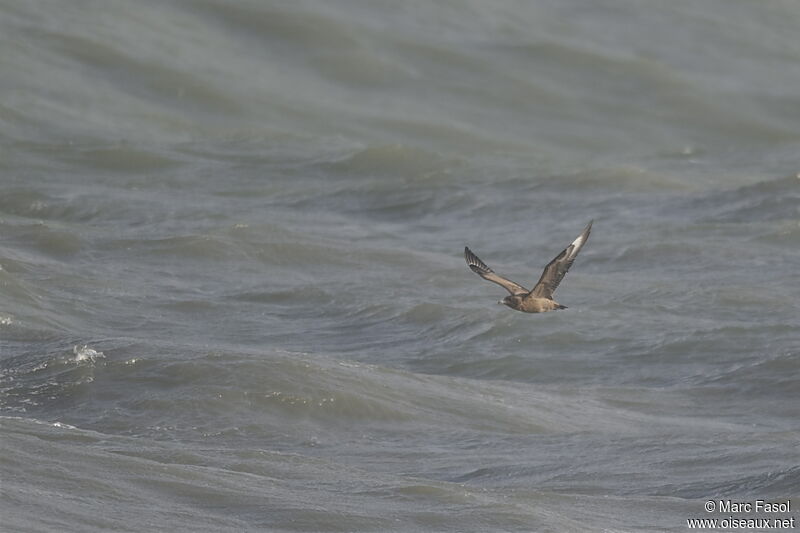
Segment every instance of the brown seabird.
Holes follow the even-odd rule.
[[[566,307],[555,302],[552,298],[554,292],[571,266],[579,252],[586,242],[590,233],[593,221],[592,219],[578,237],[546,266],[537,284],[530,291],[522,286],[497,274],[477,257],[469,248],[465,246],[464,255],[467,263],[471,270],[485,279],[501,286],[511,294],[498,303],[502,303],[515,310],[532,313],[545,312],[558,309],[565,309]]]

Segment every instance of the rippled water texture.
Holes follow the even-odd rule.
[[[800,288],[800,4],[793,1],[355,1],[0,1],[0,529],[11,531],[687,531],[687,518],[727,518],[702,507],[707,500],[800,502]],[[461,254],[466,244],[496,271],[528,287],[592,218],[593,232],[555,296],[567,310],[531,316],[495,304],[505,291],[470,272]]]

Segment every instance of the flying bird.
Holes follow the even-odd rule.
[[[499,302],[513,309],[524,312],[533,313],[544,312],[567,308],[553,300],[553,294],[589,237],[593,221],[592,219],[579,236],[546,266],[539,280],[531,291],[512,281],[497,274],[477,257],[469,248],[465,247],[464,253],[465,259],[470,269],[483,278],[500,285],[511,294]]]

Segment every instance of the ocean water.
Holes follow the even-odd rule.
[[[0,0],[0,530],[12,532],[177,531],[553,531],[687,531],[690,518],[800,518],[800,37],[800,3],[793,1],[694,0],[300,1]],[[461,255],[466,244],[498,272],[528,286],[592,218],[593,234],[555,295],[566,311],[526,315],[495,304],[505,291],[471,273]],[[718,502],[791,501],[791,510],[775,514],[722,512]]]

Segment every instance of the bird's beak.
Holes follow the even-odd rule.
[[[499,304],[504,304],[504,301],[502,300],[500,300],[495,303]]]

